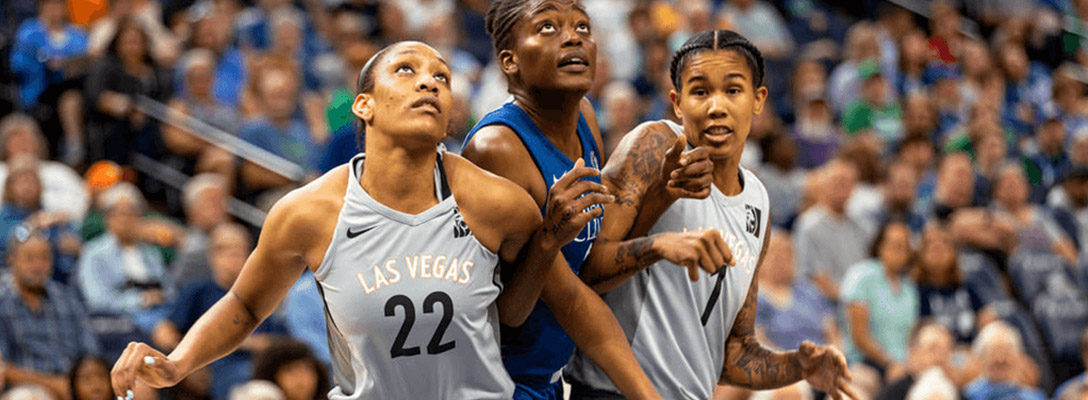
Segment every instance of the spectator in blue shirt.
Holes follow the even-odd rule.
[[[1003,322],[993,322],[981,330],[972,347],[974,354],[980,361],[982,375],[964,388],[964,398],[968,400],[1041,400],[1046,399],[1042,391],[1033,387],[1038,378],[1038,373],[1031,360],[1024,353],[1020,335],[1015,329]]]
[[[767,339],[766,343],[781,349],[795,348],[806,340],[821,344],[834,343],[835,324],[832,306],[809,281],[802,278],[798,279],[795,274],[792,246],[788,234],[776,229],[772,234],[767,249],[765,267],[760,270],[759,279],[760,290],[757,304],[756,325],[757,332]]]
[[[66,374],[75,359],[81,355],[98,353],[99,345],[91,330],[86,311],[75,294],[60,284],[51,280],[53,264],[52,253],[47,239],[39,233],[23,227],[11,237],[7,259],[12,273],[0,279],[0,352],[4,357],[6,381],[9,385],[32,384],[46,387],[60,398],[68,398],[69,388]]]
[[[140,218],[146,206],[142,195],[136,187],[129,183],[119,183],[101,195],[100,202],[106,213],[107,232],[97,238],[87,242],[78,264],[76,281],[90,310],[129,315],[142,330],[149,332],[163,311],[160,306],[169,299],[173,292],[173,286],[164,266],[161,254],[156,248],[141,241],[140,232]]]
[[[45,89],[50,85],[65,80],[65,71],[87,53],[87,40],[86,33],[77,27],[66,23],[67,7],[64,0],[42,0],[40,4],[38,18],[25,21],[16,34],[11,54],[11,70],[19,86],[19,105],[25,109],[31,108]]]
[[[193,283],[182,290],[177,302],[170,306],[166,318],[159,321],[153,332],[153,341],[158,348],[168,351],[176,347],[183,336],[203,314],[225,295],[240,273],[252,248],[252,240],[247,230],[238,224],[226,223],[215,227],[209,235],[208,259],[212,272],[212,276]],[[263,351],[271,341],[269,334],[282,334],[287,332],[278,318],[273,317],[262,323],[238,351],[211,364],[212,385],[211,390],[213,399],[226,399],[232,386],[248,381],[252,371],[251,355]]]
[[[312,136],[310,127],[305,119],[300,116],[298,104],[299,83],[297,76],[290,66],[271,61],[256,73],[256,96],[262,115],[245,123],[241,129],[240,138],[300,166],[307,171],[316,171],[323,149],[316,138]],[[247,164],[242,168],[242,177],[251,189],[262,189],[281,186],[287,182],[280,177],[258,167],[254,168]]]
[[[27,224],[31,227],[40,231],[49,240],[53,253],[54,266],[53,271],[53,278],[62,283],[67,283],[80,249],[81,243],[77,233],[65,214],[42,210],[42,184],[34,160],[25,156],[19,156],[11,163],[6,177],[3,181],[3,201],[0,207],[0,258],[6,249],[5,242],[15,227],[21,224]]]

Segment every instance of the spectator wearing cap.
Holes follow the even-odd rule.
[[[6,240],[18,225],[25,224],[41,232],[49,241],[54,257],[53,278],[62,283],[67,283],[69,275],[72,271],[81,246],[81,242],[73,226],[65,214],[45,211],[42,208],[42,184],[33,161],[25,158],[30,156],[20,156],[10,164],[11,169],[3,181],[3,203],[0,207],[0,256],[6,249]]]
[[[82,221],[88,212],[90,200],[81,178],[72,168],[62,163],[50,160],[47,151],[47,144],[37,122],[26,114],[15,113],[0,119],[0,161],[0,181],[8,172],[10,162],[17,156],[27,156],[32,160],[42,185],[42,209],[46,211],[62,213],[71,221]]]
[[[1064,123],[1057,119],[1048,119],[1037,129],[1034,138],[1034,149],[1023,156],[1022,161],[1024,169],[1031,187],[1031,202],[1040,204],[1044,203],[1048,191],[1060,181],[1072,166],[1072,162],[1066,150],[1066,128]]]
[[[1068,396],[1078,400],[1083,399],[1088,393],[1088,372],[1082,372],[1058,386],[1054,393],[1057,400],[1063,400]],[[1085,329],[1080,340],[1080,352],[1083,365],[1088,365],[1088,329]],[[1078,396],[1073,396],[1074,392]]]
[[[90,311],[129,315],[144,332],[150,332],[153,325],[163,311],[160,306],[173,295],[173,286],[165,268],[161,255],[157,249],[141,241],[140,218],[146,206],[143,196],[134,185],[122,182],[103,193],[100,200],[106,216],[106,233],[86,243],[77,268],[76,281]]]
[[[892,94],[888,89],[888,83],[883,74],[878,63],[874,61],[867,61],[858,64],[858,76],[861,81],[861,98],[847,104],[842,114],[842,124],[846,133],[855,135],[865,131],[871,131],[886,145],[896,145],[902,138],[902,110]]]
[[[0,278],[0,349],[6,365],[5,377],[9,386],[28,384],[44,386],[60,398],[68,398],[69,384],[66,375],[76,357],[86,354],[96,354],[100,349],[89,324],[88,315],[76,294],[52,279],[53,259],[48,240],[38,232],[25,228],[20,229],[10,237],[6,258],[12,274]]]
[[[978,359],[982,375],[964,388],[964,399],[971,400],[1010,399],[1035,400],[1047,399],[1042,392],[1033,386],[1038,379],[1038,372],[1031,360],[1024,352],[1020,334],[1005,322],[997,321],[989,324],[981,330],[972,347],[973,356]]]

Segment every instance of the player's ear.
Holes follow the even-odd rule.
[[[359,93],[356,97],[352,105],[352,113],[361,119],[365,123],[371,122],[373,118],[375,102],[372,96],[366,93]]]
[[[760,86],[754,91],[755,99],[753,111],[753,115],[759,115],[762,113],[764,106],[768,93],[768,89],[764,86]]]
[[[683,119],[680,106],[680,94],[675,90],[670,90],[669,95],[670,102],[673,109],[675,115],[682,121]]]
[[[508,76],[512,76],[517,74],[519,70],[518,65],[518,60],[516,54],[510,50],[501,50],[498,55],[501,70]]]

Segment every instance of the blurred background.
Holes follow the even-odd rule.
[[[747,140],[742,164],[759,175],[770,193],[774,235],[760,279],[758,334],[767,346],[791,350],[804,340],[835,344],[849,357],[856,390],[866,399],[1088,399],[1088,250],[1088,0],[583,0],[599,47],[596,81],[588,96],[597,111],[607,151],[641,121],[675,119],[668,101],[670,56],[691,33],[714,28],[734,29],[749,38],[766,57],[769,100]],[[0,386],[3,399],[110,399],[108,370],[128,342],[139,339],[167,352],[233,282],[251,249],[268,207],[279,197],[355,154],[355,118],[350,111],[358,70],[380,47],[397,40],[422,40],[441,51],[452,66],[455,113],[445,147],[456,152],[475,121],[508,99],[484,26],[487,0],[4,0],[0,6]],[[299,280],[280,309],[238,351],[193,375],[176,388],[159,392],[142,389],[138,399],[323,399],[330,382],[322,303],[309,273]],[[802,383],[776,391],[754,393],[722,387],[719,399],[821,399]]]

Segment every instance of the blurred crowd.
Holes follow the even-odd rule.
[[[1088,399],[1088,117],[1088,0],[583,0],[599,47],[595,83],[587,97],[596,109],[607,151],[642,121],[676,118],[668,99],[670,54],[692,33],[714,28],[734,29],[751,40],[766,57],[769,104],[754,122],[741,163],[760,177],[770,194],[774,232],[760,278],[758,333],[766,345],[790,350],[805,340],[839,345],[851,363],[856,390],[870,399]],[[260,225],[243,216],[247,204],[262,210],[284,193],[356,154],[356,118],[350,113],[358,71],[379,48],[396,40],[421,40],[438,49],[451,64],[455,108],[445,147],[456,152],[475,121],[509,99],[485,29],[486,0],[4,0],[0,6],[0,386],[3,399],[110,399],[109,368],[128,342],[141,339],[167,352],[235,280],[254,244]],[[237,351],[164,392],[143,388],[138,399],[322,399],[331,385],[322,304],[312,276],[304,274],[276,313]],[[817,394],[799,384],[776,391],[752,393],[722,387],[718,398],[810,399]],[[259,161],[257,148],[301,169],[298,177]]]

